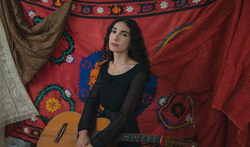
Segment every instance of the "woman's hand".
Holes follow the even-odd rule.
[[[87,130],[83,130],[79,132],[79,136],[77,142],[76,147],[93,147],[90,143],[90,137],[88,135],[88,131]]]

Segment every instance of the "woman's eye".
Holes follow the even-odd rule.
[[[113,33],[116,33],[116,31],[114,30],[110,31]]]
[[[124,34],[121,35],[127,37],[127,34],[122,33]]]

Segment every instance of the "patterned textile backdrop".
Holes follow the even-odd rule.
[[[98,66],[100,64],[98,61],[106,30],[109,25],[114,19],[122,16],[126,16],[135,19],[141,28],[149,54],[150,59],[164,46],[183,33],[188,29],[204,14],[213,6],[215,0],[158,0],[114,1],[88,1],[76,0],[73,3],[69,18],[62,36],[50,59],[45,65],[34,77],[26,87],[30,97],[41,115],[39,116],[31,116],[29,120],[24,121],[8,125],[6,135],[22,139],[36,144],[40,136],[47,123],[56,115],[65,111],[73,111],[81,113],[88,95],[99,71]],[[150,134],[172,136],[179,138],[193,139],[196,137],[195,124],[195,111],[199,102],[192,97],[178,92],[169,80],[152,75],[151,83],[146,84],[146,88],[138,116],[141,133],[146,134]],[[23,13],[31,26],[34,26],[65,3],[68,0],[19,0]],[[100,107],[99,115],[103,109]]]

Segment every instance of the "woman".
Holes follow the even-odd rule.
[[[105,38],[104,39],[104,44],[102,48],[101,59],[108,60],[108,61],[102,64],[95,84],[94,85],[85,104],[84,110],[78,126],[78,134],[77,147],[105,147],[110,145],[121,132],[134,133],[139,133],[139,129],[136,117],[140,105],[147,80],[150,81],[151,74],[149,62],[141,31],[136,21],[128,18],[117,18],[109,27]],[[111,122],[107,128],[102,131],[91,140],[89,136],[91,131],[94,127],[98,108],[100,104],[105,108],[102,117],[108,118]],[[130,142],[117,142],[117,147],[140,147],[140,143]]]

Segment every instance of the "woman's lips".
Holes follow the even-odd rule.
[[[112,43],[110,44],[115,47],[116,46],[120,46],[118,44]]]

